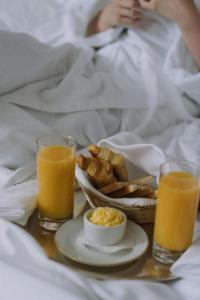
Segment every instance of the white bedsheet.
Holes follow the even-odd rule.
[[[146,13],[146,19],[141,28],[134,29],[129,28],[126,34],[122,34],[123,28],[113,29],[88,39],[83,37],[89,18],[97,12],[105,1],[89,0],[69,0],[33,1],[16,0],[11,6],[9,1],[0,0],[0,28],[7,31],[0,31],[0,169],[1,205],[4,206],[2,199],[11,199],[12,191],[21,193],[22,183],[34,178],[36,149],[35,141],[38,136],[48,133],[69,134],[75,136],[79,148],[86,146],[90,142],[94,143],[121,131],[128,131],[127,142],[138,143],[156,143],[168,156],[187,159],[200,164],[200,122],[199,118],[200,108],[200,76],[181,38],[176,26],[157,16]],[[36,260],[28,255],[42,252],[27,241],[28,237],[19,234],[25,244],[31,245],[27,254],[20,239],[17,245],[18,229],[11,224],[1,221],[0,226],[2,237],[0,241],[0,291],[1,299],[22,299],[28,295],[30,299],[45,299],[48,294],[48,299],[64,299],[69,294],[71,299],[107,299],[111,298],[124,299],[184,299],[187,291],[187,298],[198,299],[199,281],[193,282],[187,278],[173,285],[173,289],[161,284],[122,281],[118,282],[99,282],[88,280],[69,270],[48,261],[39,256]],[[37,274],[38,259],[51,269],[53,276],[48,277],[46,272],[38,279]],[[3,247],[5,239],[8,247],[12,248],[9,238],[13,239],[13,246],[20,245],[15,251],[16,258],[7,257],[9,250]],[[90,46],[104,46],[96,53]],[[27,202],[34,195],[34,189],[32,194],[27,194]],[[30,211],[36,205],[31,201],[32,206],[27,205]],[[37,14],[32,13],[38,7]],[[75,45],[65,44],[69,41]],[[29,34],[16,33],[13,32],[24,32]],[[28,260],[24,265],[24,258]],[[161,36],[166,38],[161,41]]]
[[[0,32],[0,58],[2,62],[0,72],[0,124],[1,128],[0,137],[0,166],[16,169],[34,158],[35,148],[35,136],[55,131],[74,135],[80,147],[86,146],[91,141],[96,142],[100,139],[111,135],[119,131],[133,131],[142,137],[147,138],[153,135],[162,133],[167,128],[183,121],[190,122],[199,114],[199,89],[200,73],[194,72],[195,67],[188,52],[184,49],[175,47],[181,42],[180,37],[172,46],[174,53],[171,49],[166,55],[165,66],[170,65],[171,69],[166,69],[172,72],[172,63],[180,53],[182,60],[182,72],[175,64],[173,73],[178,79],[178,83],[182,82],[182,91],[176,87],[160,64],[158,64],[152,49],[143,41],[141,36],[132,30],[128,36],[117,42],[101,49],[96,53],[90,48],[80,49],[68,44],[55,48],[41,44],[32,38],[22,34],[15,34],[7,32]],[[188,97],[185,96],[184,86],[185,82],[191,82],[191,91],[185,88],[188,92]],[[185,61],[189,61],[185,70],[184,67]],[[188,80],[184,79],[187,73]]]
[[[80,299],[84,300],[105,299],[105,300],[113,298],[121,300],[131,299],[138,300],[154,300],[165,299],[174,300],[199,299],[199,276],[200,268],[199,263],[194,265],[194,261],[199,261],[200,251],[200,239],[197,240],[193,247],[188,250],[179,262],[173,268],[174,273],[184,278],[174,283],[167,284],[129,280],[119,280],[101,281],[88,278],[61,265],[48,259],[39,246],[26,232],[17,226],[0,219],[1,238],[0,243],[0,297],[2,300],[19,299],[42,299],[46,300],[63,299]],[[192,252],[192,259],[188,253]],[[186,265],[186,272],[184,271]]]

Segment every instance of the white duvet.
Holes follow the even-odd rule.
[[[193,121],[199,114],[200,95],[199,91],[200,75],[197,71],[175,25],[160,17],[147,13],[143,24],[122,34],[122,29],[111,30],[88,39],[84,38],[84,32],[88,22],[88,18],[96,12],[106,1],[87,0],[49,1],[46,5],[37,0],[24,2],[20,0],[16,0],[11,11],[8,9],[9,1],[2,1],[1,16],[2,28],[10,31],[25,32],[46,43],[42,44],[30,36],[0,31],[0,58],[1,62],[0,75],[0,124],[1,128],[0,137],[0,166],[16,169],[34,158],[35,148],[35,136],[55,131],[59,133],[71,134],[75,136],[80,147],[86,146],[90,141],[95,142],[120,131],[133,131],[142,137],[147,138],[161,133],[166,129],[181,122]],[[107,44],[96,52],[87,45],[104,45],[106,40]],[[57,27],[52,25],[57,21],[59,29],[66,33],[61,35]],[[52,47],[61,43],[60,36],[62,36],[62,45],[58,47]],[[46,26],[48,33],[41,29]],[[60,21],[65,20],[67,26]],[[66,43],[73,42],[76,46]]]
[[[97,13],[107,1],[87,0],[56,0],[40,1],[22,0],[8,1],[0,0],[0,170],[0,206],[7,213],[8,206],[12,203],[27,213],[19,223],[24,224],[35,206],[34,197],[36,192],[35,181],[27,191],[27,185],[14,185],[34,178],[35,166],[36,138],[47,133],[68,134],[75,136],[79,148],[85,147],[89,143],[93,143],[122,131],[128,131],[133,142],[138,143],[155,143],[169,156],[187,159],[200,164],[200,123],[199,119],[200,107],[200,74],[197,70],[188,51],[184,45],[177,27],[166,20],[151,13],[145,13],[145,19],[141,26],[124,30],[124,28],[111,29],[106,32],[88,38],[84,36],[89,19]],[[109,299],[109,292],[114,297],[121,299],[146,299],[145,295],[152,293],[152,299],[160,299],[156,292],[163,299],[179,299],[177,294],[162,285],[126,282],[120,282],[121,294],[117,292],[119,283],[100,283],[92,292],[92,299]],[[88,297],[72,289],[70,291],[71,299]],[[13,269],[14,265],[4,263],[4,256],[0,255],[0,260],[4,267]],[[13,198],[14,193],[20,195],[21,202]],[[81,285],[86,292],[87,285],[82,278]],[[78,277],[73,273],[73,282],[79,281]],[[3,299],[10,299],[5,292]],[[141,295],[139,285],[145,292]],[[19,194],[17,189],[23,187]],[[59,288],[60,295],[64,290]],[[98,47],[96,52],[93,47]],[[133,286],[138,286],[138,291]],[[0,289],[0,294],[4,289]]]

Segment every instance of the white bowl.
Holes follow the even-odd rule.
[[[113,245],[119,243],[122,239],[126,231],[127,219],[126,215],[121,211],[117,209],[113,209],[119,212],[123,217],[123,219],[122,223],[112,226],[104,226],[93,224],[93,223],[89,221],[89,218],[92,214],[95,209],[95,208],[87,211],[84,215],[84,232],[86,236],[86,238],[92,242],[97,243],[95,244],[105,246],[109,245]]]

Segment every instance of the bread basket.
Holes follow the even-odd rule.
[[[89,204],[92,208],[99,207],[108,206],[120,209],[121,210],[126,214],[129,219],[135,221],[135,222],[140,224],[149,223],[154,223],[155,211],[155,209],[156,205],[140,206],[135,206],[127,207],[123,206],[113,203],[109,203],[100,198],[95,195],[89,190],[79,184]]]
[[[107,206],[117,208],[121,210],[126,214],[129,219],[134,221],[135,222],[140,224],[149,223],[153,223],[154,221],[156,202],[155,200],[152,200],[150,205],[133,205],[129,206],[123,205],[120,203],[113,202],[114,199],[110,198],[111,201],[107,201],[105,196],[101,193],[97,191],[96,191],[93,186],[92,188],[87,177],[82,170],[78,167],[76,167],[76,177],[77,181],[85,196],[89,204],[92,208]]]

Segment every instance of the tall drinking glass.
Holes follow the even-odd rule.
[[[44,136],[37,139],[37,166],[38,188],[38,217],[40,226],[48,230],[57,230],[59,226],[69,218],[73,217],[74,191],[75,159],[75,152],[76,147],[74,138],[70,136],[66,136],[48,135],[49,136]]]
[[[161,165],[160,172],[160,180],[158,190],[158,195],[156,211],[154,234],[153,254],[156,259],[167,264],[171,264],[175,262],[191,244],[198,205],[199,197],[199,188],[198,167],[195,165],[186,161],[168,161]]]

